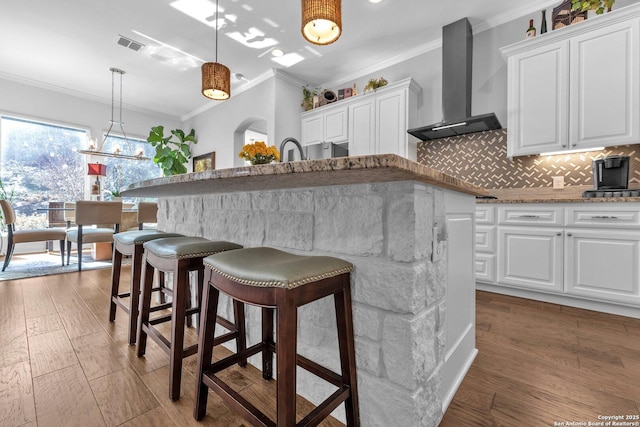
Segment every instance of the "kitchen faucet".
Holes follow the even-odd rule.
[[[285,145],[289,142],[293,142],[297,147],[299,151],[301,159],[302,160],[306,160],[303,151],[301,144],[294,138],[292,137],[287,137],[281,142],[280,149],[280,161],[283,162],[284,149]]]

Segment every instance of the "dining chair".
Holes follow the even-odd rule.
[[[53,228],[25,230],[15,230],[15,223],[16,217],[14,209],[7,200],[0,200],[0,209],[2,210],[3,218],[8,230],[8,240],[7,251],[2,269],[3,272],[8,267],[15,248],[15,244],[19,243],[34,242],[46,242],[54,240],[59,240],[62,265],[64,266],[64,242],[66,235],[65,230]]]
[[[157,202],[138,202],[137,214],[138,230],[149,229],[154,229],[156,228],[155,224],[157,224],[157,216],[158,206]]]
[[[82,271],[82,245],[88,243],[103,243],[101,242],[113,243],[113,234],[119,231],[120,224],[122,213],[122,201],[86,201],[80,200],[76,202],[75,211],[75,222],[77,226],[66,231],[67,245],[67,266],[70,260],[71,244],[75,242],[77,246],[78,262],[78,271]]]

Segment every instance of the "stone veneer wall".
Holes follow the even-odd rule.
[[[552,187],[552,176],[565,176],[565,186],[593,185],[592,160],[612,155],[626,155],[631,157],[629,176],[629,183],[640,183],[640,145],[633,145],[610,147],[604,150],[563,155],[545,156],[536,155],[516,157],[511,160],[507,158],[507,129],[502,129],[425,142],[419,142],[417,148],[417,162],[484,188],[495,189]]]
[[[352,284],[360,408],[362,426],[437,426],[442,416],[442,400],[440,396],[440,380],[444,357],[444,333],[446,261],[430,262],[432,225],[445,223],[443,190],[412,182],[396,182],[275,191],[221,194],[160,199],[158,221],[160,229],[213,239],[234,241],[245,246],[273,246],[293,253],[337,256],[353,263]],[[335,370],[339,367],[335,315],[332,299],[326,298],[300,308],[298,322],[298,349],[300,353]],[[298,368],[298,392],[316,404],[334,391],[333,387]],[[260,311],[248,309],[248,340],[254,344],[260,338]],[[226,300],[224,309],[230,316],[231,306]],[[261,359],[256,357],[251,361],[259,368]],[[344,420],[343,409],[334,415]]]

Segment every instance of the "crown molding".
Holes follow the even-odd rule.
[[[440,37],[422,45],[369,67],[357,71],[337,80],[329,81],[322,84],[321,87],[336,87],[370,74],[374,74],[381,70],[398,64],[413,58],[430,52],[438,49],[442,47],[442,38]],[[532,5],[527,3],[518,9],[503,13],[485,21],[480,22],[474,25],[472,29],[474,35],[478,34],[529,14],[538,12],[551,6],[556,6],[559,0],[547,0],[541,3]]]
[[[0,78],[6,80],[59,93],[111,106],[112,100],[108,98],[101,97],[83,92],[31,79],[7,73],[0,71]],[[123,102],[123,109],[138,112],[172,120],[179,120],[179,116],[163,111],[154,110],[136,105]]]

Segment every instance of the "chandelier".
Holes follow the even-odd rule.
[[[79,153],[96,156],[109,157],[133,160],[151,160],[144,156],[144,152],[141,148],[138,152],[133,153],[130,143],[123,127],[124,123],[122,120],[122,77],[126,72],[112,66],[110,70],[112,74],[111,107],[111,116],[110,125],[108,130],[99,146],[96,147],[96,139],[92,140],[87,150],[78,150]],[[119,146],[111,152],[103,151],[104,145],[110,135],[113,128],[114,124],[118,124],[128,150],[130,154],[125,154]],[[119,114],[118,121],[115,121],[115,75],[119,74]]]

